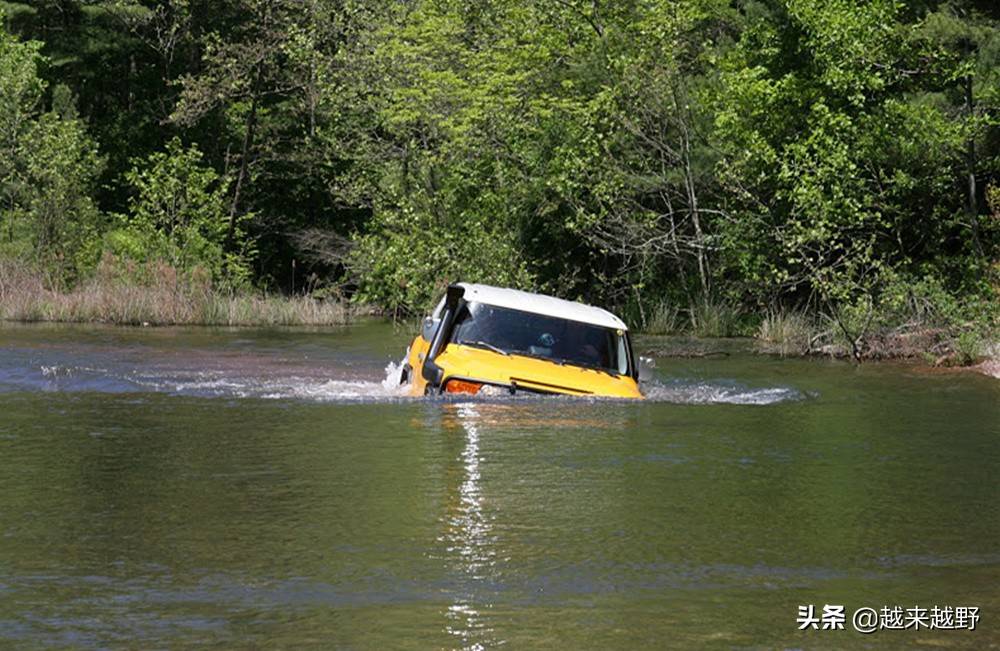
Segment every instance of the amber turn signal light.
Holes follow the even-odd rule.
[[[445,386],[445,393],[453,393],[476,394],[480,391],[483,385],[479,383],[453,379],[447,382]]]

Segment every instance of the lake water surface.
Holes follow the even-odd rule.
[[[401,357],[410,334],[377,321],[326,331],[11,326],[0,327],[0,648],[634,649],[639,648],[999,648],[1000,631],[1000,381],[970,374],[930,372],[902,365],[864,365],[755,356],[729,341],[697,344],[733,353],[703,358],[657,358],[644,403],[557,398],[456,401],[405,398],[392,386],[393,362]],[[861,606],[979,606],[981,618],[975,631],[883,630],[867,636],[851,630],[797,630],[798,605],[843,604],[849,614]],[[645,339],[639,348],[657,349],[662,342]]]

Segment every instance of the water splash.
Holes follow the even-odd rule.
[[[149,374],[134,377],[137,383],[154,391],[194,396],[278,399],[298,399],[321,402],[399,400],[407,397],[406,387],[400,384],[403,366],[390,361],[384,370],[384,377],[379,381],[360,378],[346,378],[328,379],[320,377],[292,375],[266,378],[252,375],[244,376],[235,376],[230,373],[214,371],[198,371],[185,374],[175,372],[165,377],[161,374]]]
[[[114,393],[139,391],[203,397],[293,399],[321,402],[354,401],[396,401],[409,399],[408,386],[401,384],[404,363],[391,361],[384,368],[381,378],[347,377],[331,378],[310,374],[260,374],[258,369],[129,369],[99,369],[87,366],[62,366],[40,365],[34,382],[22,387],[61,391],[93,391]],[[647,401],[681,404],[712,404],[767,405],[804,400],[808,395],[792,387],[782,386],[752,388],[732,381],[666,380],[652,379],[641,384]],[[542,399],[538,396],[525,394],[516,396],[500,393],[470,398],[475,402],[504,402]],[[575,400],[564,396],[550,396],[545,399]]]
[[[246,347],[234,348],[223,338],[216,347],[186,348],[162,348],[146,345],[115,345],[69,344],[6,348],[0,356],[0,391],[94,392],[99,393],[155,393],[212,398],[290,399],[318,402],[389,402],[424,399],[409,397],[408,386],[400,384],[406,360],[380,361],[366,351],[325,349],[310,345],[284,348]],[[687,404],[769,405],[807,399],[806,394],[789,386],[750,387],[734,381],[700,379],[671,379],[649,365],[640,384],[648,401]],[[546,397],[528,394],[511,396],[501,392],[497,395],[473,397],[472,402],[506,403],[543,400],[604,400],[600,398]],[[460,398],[445,396],[437,399],[450,403]]]
[[[387,391],[394,393],[398,392],[402,383],[402,379],[406,361],[404,359],[397,363],[390,361],[385,368],[385,377],[381,383],[382,387]]]
[[[654,381],[643,385],[643,390],[647,400],[683,404],[725,404],[748,405],[766,405],[803,400],[808,396],[799,390],[787,386],[752,388],[735,382],[715,381],[685,381],[677,380],[668,382]]]

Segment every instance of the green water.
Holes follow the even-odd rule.
[[[971,374],[931,373],[907,366],[778,359],[737,352],[725,357],[657,360],[648,400],[642,404],[551,399],[461,403],[402,398],[382,384],[387,363],[400,357],[408,336],[382,324],[363,324],[335,331],[160,330],[8,326],[0,330],[0,648],[634,649],[639,648],[998,648],[1000,642],[1000,382]],[[797,607],[804,604],[858,606],[979,606],[981,618],[975,631],[887,630],[864,636],[852,630],[798,631]]]

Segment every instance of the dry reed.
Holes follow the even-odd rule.
[[[0,260],[0,319],[18,321],[97,322],[127,325],[173,325],[177,324],[247,326],[286,325],[336,325],[348,322],[351,317],[351,309],[338,301],[316,299],[306,296],[269,296],[248,292],[224,292],[212,287],[210,282],[199,274],[180,274],[167,264],[122,265],[110,260],[103,261],[94,275],[70,290],[60,291],[52,289],[37,270],[10,260]]]

